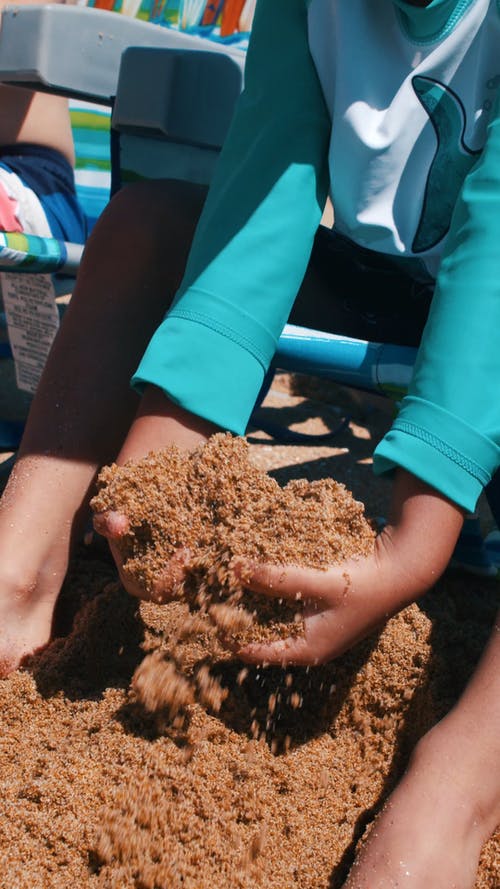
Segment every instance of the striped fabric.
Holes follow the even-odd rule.
[[[36,273],[53,273],[61,271],[67,267],[68,257],[68,250],[64,242],[54,238],[46,238],[28,234],[8,232],[0,232],[0,270],[5,271],[10,271]]]
[[[95,105],[82,101],[70,99],[69,107],[76,157],[75,180],[78,199],[87,219],[89,232],[109,200],[111,180],[110,139],[110,124],[111,112],[108,107]]]
[[[86,217],[89,233],[109,200],[111,179],[110,140],[110,108],[70,99],[70,114],[76,154],[75,180],[78,199]],[[68,264],[68,246],[58,239],[8,232],[0,232],[0,271],[10,271],[36,273],[54,273],[60,271],[75,273],[76,269],[74,260],[78,255],[78,251],[73,250]]]
[[[212,40],[227,43],[237,42],[243,46],[247,44],[257,0],[88,0],[87,5],[117,12],[140,20],[197,34]]]

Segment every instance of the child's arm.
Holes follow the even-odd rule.
[[[306,0],[259,0],[245,69],[245,86],[196,233],[184,279],[172,308],[154,336],[134,379],[139,387],[152,382],[185,409],[235,433],[243,433],[268,366],[307,267],[314,236],[322,214],[328,186],[328,150],[331,123],[308,45]]]
[[[153,386],[149,386],[144,393],[137,413],[125,442],[117,457],[118,464],[141,459],[153,449],[158,450],[175,443],[179,449],[189,451],[204,443],[210,435],[220,430],[208,422],[184,410],[167,399],[161,390]],[[146,592],[123,571],[123,562],[118,543],[121,537],[129,531],[128,517],[120,513],[108,512],[94,516],[94,529],[107,539],[123,585],[128,593],[138,598],[151,598],[151,594]],[[168,600],[172,584],[181,579],[183,574],[183,553],[181,549],[166,567],[164,574],[157,579],[152,596],[159,602]]]
[[[243,433],[277,343],[306,270],[314,236],[322,214],[328,188],[328,150],[331,123],[308,45],[306,0],[258,0],[245,71],[245,87],[197,229],[183,281],[173,307],[154,336],[133,380],[144,393],[142,403],[118,460],[136,459],[173,441],[181,447],[194,447],[202,430],[205,437],[219,427]],[[103,515],[94,519],[97,530],[109,539],[120,569],[120,560],[112,543],[120,534],[127,517]],[[135,595],[143,595],[124,578],[125,585]]]
[[[375,468],[377,472],[391,471],[396,464],[404,467],[468,510],[473,510],[479,495],[500,464],[500,402],[498,395],[500,370],[500,96],[498,96],[488,129],[485,149],[466,179],[456,205],[427,324],[423,335],[413,379],[408,394],[392,427],[375,452]]]
[[[498,98],[484,151],[465,182],[457,202],[427,326],[424,333],[412,384],[395,423],[374,454],[378,472],[397,469],[391,522],[377,540],[374,556],[325,573],[291,569],[283,575],[264,567],[255,571],[251,586],[272,595],[295,596],[300,590],[315,604],[316,611],[307,621],[306,642],[285,641],[272,648],[247,650],[245,658],[275,662],[290,660],[309,663],[335,656],[383,620],[421,594],[437,580],[451,556],[462,522],[462,509],[474,509],[478,495],[500,465],[500,402],[497,391],[500,377],[500,106]],[[351,580],[346,588],[345,573]]]

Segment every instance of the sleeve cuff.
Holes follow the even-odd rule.
[[[500,448],[490,439],[478,432],[463,421],[439,406],[410,395],[403,400],[402,408],[391,429],[374,451],[374,471],[379,475],[391,471],[397,466],[401,466],[468,511],[473,511],[479,496],[500,464]]]
[[[132,386],[140,393],[148,383],[161,388],[170,399],[190,412],[238,435],[244,434],[274,350],[271,337],[267,348],[261,349],[225,327],[214,328],[213,321],[204,323],[203,316],[176,314],[174,310],[156,331],[132,380]]]

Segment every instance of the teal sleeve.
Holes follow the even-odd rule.
[[[183,281],[172,307],[153,337],[132,382],[139,389],[149,382],[161,387],[171,399],[188,410],[236,433],[243,433],[278,340],[304,275],[328,191],[328,151],[331,123],[308,45],[306,0],[259,0],[246,61],[245,87],[220,158],[196,232]]]
[[[486,142],[483,152],[464,182],[453,216],[445,252],[439,272],[430,314],[423,336],[411,385],[393,426],[375,451],[375,472],[380,473],[402,466],[466,509],[472,511],[480,493],[500,464],[500,400],[498,392],[500,384],[500,96],[488,127]]]

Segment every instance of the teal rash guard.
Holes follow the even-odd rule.
[[[237,434],[244,434],[257,395],[305,273],[329,188],[335,208],[335,227],[355,241],[436,276],[436,286],[410,389],[390,430],[374,452],[374,471],[384,474],[401,465],[465,509],[473,509],[482,490],[500,464],[500,400],[495,396],[500,377],[500,78],[487,68],[476,78],[488,84],[488,101],[470,115],[473,124],[461,134],[455,155],[435,147],[441,131],[450,133],[463,110],[460,89],[470,82],[466,65],[478,68],[477,58],[496,59],[486,40],[500,16],[496,3],[485,0],[434,0],[425,10],[399,0],[354,0],[350,5],[327,0],[259,0],[246,63],[245,86],[196,232],[182,285],[167,316],[155,333],[132,382],[139,389],[153,383],[185,409]],[[348,75],[349,54],[341,48],[358,30],[363,7],[362,51]],[[379,118],[394,76],[402,78],[388,113]],[[399,124],[408,99],[415,102],[407,123]],[[342,19],[339,8],[352,7],[352,19]],[[367,64],[364,80],[356,81],[359,65]],[[444,126],[442,110],[449,107],[451,124]],[[384,102],[374,99],[377,77]],[[399,177],[400,191],[391,188],[391,176]],[[400,172],[382,179],[393,163]],[[400,199],[414,188],[413,201]],[[456,160],[457,177],[447,175]],[[416,127],[411,146],[407,131]],[[351,164],[360,163],[363,176]],[[467,40],[467,53],[459,51]]]

